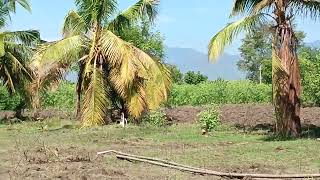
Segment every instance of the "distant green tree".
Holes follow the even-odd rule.
[[[171,72],[171,74],[172,82],[176,84],[180,84],[183,83],[183,74],[180,70],[176,65],[168,64],[166,64],[167,69]]]
[[[241,53],[241,58],[238,62],[237,64],[239,69],[242,71],[247,73],[246,78],[253,81],[259,82],[259,68],[261,64],[262,61],[268,59],[271,61],[272,50],[271,45],[271,34],[265,29],[261,28],[257,28],[257,29],[245,35],[244,39],[242,39],[242,44],[240,48],[239,49]]]
[[[189,71],[185,74],[184,78],[184,82],[188,84],[195,84],[193,85],[199,84],[208,80],[208,77],[202,74],[198,71],[197,73],[193,71]]]
[[[301,70],[301,74],[303,89],[303,96],[304,104],[307,105],[319,106],[320,104],[320,54],[320,50],[318,49],[307,47],[305,47],[300,50],[299,49],[299,54]]]
[[[257,27],[251,32],[246,34],[242,40],[242,44],[239,49],[241,54],[241,58],[237,63],[239,70],[247,73],[246,78],[256,82],[260,82],[260,67],[261,65],[263,78],[262,81],[269,84],[272,83],[271,74],[272,74],[271,69],[272,49],[271,45],[272,43],[272,32],[264,26],[262,27]],[[301,31],[296,31],[296,36],[298,40],[298,47],[301,47],[303,43],[305,37],[305,33]]]
[[[266,84],[272,84],[272,61],[269,59],[265,59],[264,61],[263,59],[261,63],[262,67],[261,71],[262,77],[262,82]]]
[[[155,30],[153,26],[149,22],[145,21],[143,21],[140,23],[135,24],[132,28],[125,29],[119,32],[118,35],[124,40],[131,43],[140,49],[147,53],[153,57],[163,60],[164,56],[165,56],[164,47],[164,42],[163,44],[164,39],[159,31]]]

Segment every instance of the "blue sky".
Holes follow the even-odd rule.
[[[232,4],[233,0],[165,0],[161,0],[157,22],[157,29],[165,36],[165,44],[170,47],[177,47],[192,48],[202,52],[205,52],[208,43],[211,37],[223,27],[228,21],[229,23],[228,17]],[[74,9],[75,8],[73,0],[31,0],[32,8],[32,15],[19,8],[17,14],[12,17],[12,22],[8,29],[14,30],[31,29],[41,30],[42,38],[46,40],[56,40],[61,37],[60,33],[64,17],[70,9]],[[304,30],[307,34],[306,42],[311,42],[316,40],[320,40],[319,21],[315,22],[314,21],[297,19],[297,21],[299,30]],[[119,0],[119,6],[120,10],[128,7],[138,0]],[[237,49],[240,44],[240,40],[238,40],[231,46],[226,51],[233,54],[237,53]]]

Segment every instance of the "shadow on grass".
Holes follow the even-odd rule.
[[[312,124],[307,124],[302,127],[302,132],[300,137],[285,137],[277,135],[276,135],[274,131],[268,135],[264,138],[262,139],[265,141],[290,141],[300,139],[316,139],[320,138],[320,127],[317,126]]]

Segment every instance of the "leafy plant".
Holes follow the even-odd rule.
[[[271,85],[261,84],[254,83],[250,81],[224,81],[220,80],[220,81],[209,82],[196,85],[183,84],[181,85],[174,85],[171,91],[169,99],[166,105],[171,107],[187,105],[206,105],[214,103],[215,104],[232,104],[255,103],[271,103],[272,91]]]
[[[192,84],[196,85],[206,81],[208,80],[208,77],[202,74],[198,71],[197,73],[193,71],[188,71],[184,76],[184,82],[188,84]]]
[[[142,123],[145,124],[154,126],[159,127],[161,127],[165,125],[166,121],[166,116],[164,112],[160,110],[156,110],[158,111],[151,111],[146,114],[141,120]]]
[[[217,128],[217,127],[220,123],[221,114],[220,109],[218,105],[210,105],[207,109],[203,111],[198,114],[198,121],[202,129],[206,131],[206,132],[210,132]]]
[[[15,110],[23,100],[22,99],[18,94],[12,95],[10,95],[8,91],[5,87],[0,85],[0,110]]]
[[[41,98],[42,106],[45,108],[50,108],[62,110],[67,110],[71,111],[75,109],[76,104],[75,89],[75,84],[74,84],[67,82],[62,82],[56,90],[52,91],[43,91],[41,94]]]

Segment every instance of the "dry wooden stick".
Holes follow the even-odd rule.
[[[200,168],[197,168],[193,167],[180,164],[173,162],[168,161],[160,159],[148,157],[135,155],[125,153],[113,150],[107,150],[109,151],[98,152],[97,155],[98,156],[105,154],[108,154],[113,153],[117,155],[119,155],[131,157],[135,157],[135,158],[147,160],[159,162],[170,165],[176,166],[183,167],[187,168],[192,169],[200,170]]]
[[[138,156],[124,153],[112,150],[109,151],[99,152],[97,156],[110,153],[115,153],[118,159],[134,161],[142,162],[163,167],[179,170],[184,172],[188,172],[205,175],[210,175],[223,177],[236,178],[253,178],[274,179],[291,179],[296,178],[294,179],[301,178],[320,178],[320,174],[307,174],[285,175],[279,175],[257,174],[250,174],[232,173],[228,173],[220,172],[204,169],[196,168],[175,163],[162,160],[148,157]]]

